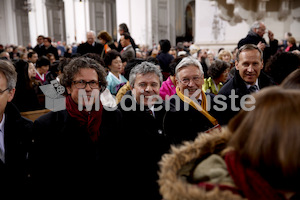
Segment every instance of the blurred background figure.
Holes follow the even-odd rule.
[[[109,51],[113,49],[117,49],[117,48],[114,43],[114,41],[110,34],[106,31],[102,31],[98,33],[97,37],[102,45],[104,45],[104,47],[100,55],[102,59],[103,57],[104,59],[105,54]]]
[[[122,64],[121,56],[119,52],[115,50],[112,50],[106,53],[104,60],[105,64],[109,69],[109,72],[106,78],[108,84],[107,87],[111,93],[112,95],[116,95],[118,91],[117,86],[118,85],[122,83],[126,83],[127,81],[127,80],[122,74],[121,76]]]
[[[37,92],[39,84],[35,81],[36,73],[33,63],[29,62],[29,63],[21,59],[14,63],[16,69],[17,75],[17,79],[16,90],[14,98],[12,102],[14,103],[19,110],[21,112],[38,110],[44,108],[44,107],[40,105],[37,94]]]
[[[159,41],[158,50],[159,51],[157,56],[156,57],[157,61],[158,60],[163,76],[164,80],[165,80],[169,77],[170,73],[170,70],[169,65],[174,59],[174,57],[170,54],[169,53],[170,47],[171,49],[171,44],[169,40],[167,39],[163,39]]]
[[[202,89],[205,93],[209,88],[209,92],[214,94],[218,94],[219,91],[223,86],[227,80],[228,75],[230,67],[230,65],[229,63],[222,60],[214,60],[211,65],[208,69],[208,74],[209,78],[204,79],[204,84],[202,85]]]
[[[296,43],[296,39],[295,38],[291,36],[291,38],[290,36],[287,40],[287,46],[284,51],[287,52],[291,52],[298,49]]]

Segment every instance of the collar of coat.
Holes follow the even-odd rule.
[[[218,121],[212,116],[208,113],[206,107],[207,101],[205,93],[201,90],[202,99],[201,106],[193,101],[193,100],[181,93],[181,92],[177,86],[176,88],[176,93],[182,101],[187,103],[195,109],[197,110],[205,116],[213,125],[217,125],[218,123]]]
[[[235,194],[228,190],[222,190],[217,187],[209,191],[197,186],[196,183],[190,182],[188,178],[194,168],[200,160],[207,156],[217,152],[221,152],[233,134],[226,128],[216,129],[209,133],[202,133],[193,141],[188,142],[186,141],[182,144],[177,146],[173,145],[171,147],[170,153],[164,154],[159,164],[160,168],[159,173],[159,178],[158,182],[160,187],[160,192],[165,200],[181,200],[183,199],[188,200],[201,199],[212,200],[216,199],[225,200],[240,200],[245,199],[240,196]]]

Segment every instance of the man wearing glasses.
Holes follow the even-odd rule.
[[[104,68],[96,61],[90,58],[79,57],[71,60],[69,64],[65,66],[60,81],[61,85],[66,88],[66,109],[56,112],[50,112],[39,118],[34,122],[34,146],[33,151],[30,157],[32,164],[32,176],[34,187],[39,189],[36,191],[46,192],[54,195],[61,195],[71,197],[84,194],[87,198],[105,196],[111,186],[108,177],[112,175],[108,171],[112,169],[110,158],[110,152],[113,146],[111,143],[116,131],[118,131],[121,114],[118,110],[110,111],[106,110],[99,99],[101,92],[105,90],[107,83],[105,78],[106,74]]]
[[[241,39],[238,43],[238,48],[239,48],[246,44],[252,44],[256,45],[262,50],[264,55],[263,60],[266,64],[271,55],[273,55],[277,52],[278,46],[278,40],[274,38],[274,33],[271,31],[266,29],[266,27],[264,23],[260,21],[255,21],[252,25],[246,37]],[[266,32],[268,35],[269,41],[269,45],[263,37]]]
[[[21,117],[20,113],[16,107],[11,102],[14,96],[17,79],[17,74],[13,65],[8,61],[0,60],[0,178],[1,182],[0,185],[2,193],[7,192],[15,197],[21,193],[23,198],[24,197],[28,180],[28,172],[27,157],[30,147],[31,141],[32,121]],[[16,193],[9,193],[9,191],[19,191]]]
[[[164,120],[164,127],[166,134],[172,144],[179,144],[185,141],[190,140],[194,140],[199,132],[206,131],[211,128],[218,124],[217,120],[208,112],[210,107],[211,109],[212,107],[211,103],[213,98],[209,95],[206,95],[202,90],[202,86],[204,82],[204,75],[202,67],[199,61],[191,57],[186,57],[175,67],[176,83],[177,87],[176,90],[176,94],[166,101],[166,107],[167,111]],[[168,104],[170,108],[168,111]]]

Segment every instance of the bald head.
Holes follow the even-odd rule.
[[[93,31],[88,31],[86,35],[87,39],[87,41],[91,46],[94,42],[96,37],[95,35],[95,32]]]

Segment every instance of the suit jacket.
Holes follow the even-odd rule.
[[[107,196],[112,188],[112,181],[116,181],[111,174],[115,174],[109,156],[114,147],[114,138],[110,137],[115,135],[120,125],[121,114],[118,110],[112,111],[107,111],[103,108],[102,116],[102,120],[100,128],[100,136],[97,142],[93,142],[85,129],[79,126],[78,121],[70,116],[66,110],[55,112],[50,112],[38,118],[34,123],[33,131],[35,140],[32,153],[30,155],[30,160],[32,164],[32,174],[33,188],[36,188],[38,192],[45,192],[51,195],[58,195],[70,198],[70,196],[75,197],[82,194],[87,195],[93,198]],[[98,191],[100,187],[102,191]]]
[[[46,55],[49,53],[55,54],[54,55],[56,60],[59,60],[59,57],[57,48],[51,45],[46,49],[45,46],[43,46],[41,52],[42,50],[42,55],[48,56]]]
[[[120,103],[118,106],[122,113],[122,131],[118,137],[119,141],[117,147],[120,148],[118,156],[122,165],[122,170],[126,173],[120,173],[119,178],[121,180],[131,180],[123,184],[120,192],[121,196],[120,199],[131,199],[138,200],[136,199],[151,200],[161,200],[161,197],[159,193],[159,188],[157,183],[158,177],[157,172],[159,168],[157,163],[161,160],[161,156],[169,150],[169,145],[163,131],[163,119],[165,112],[163,104],[155,105],[155,109],[161,106],[160,110],[154,112],[154,117],[145,110],[141,110],[139,104],[137,104],[135,100],[127,98],[124,102],[125,104]],[[127,111],[123,107],[130,108],[136,105],[136,111],[131,110]],[[125,93],[133,98],[131,91]]]
[[[85,42],[85,43],[79,45],[77,49],[77,53],[80,53],[78,54],[83,55],[87,53],[95,53],[100,55],[104,47],[101,43],[95,42],[95,45],[94,46],[89,44],[90,43]]]
[[[2,192],[14,192],[9,195],[17,195],[24,196],[27,191],[29,182],[29,168],[28,161],[27,157],[31,147],[32,137],[32,128],[33,122],[21,116],[19,111],[17,109],[12,103],[8,103],[5,110],[4,136],[5,156],[5,164],[0,159],[0,186]]]
[[[245,95],[250,94],[249,90],[248,90],[246,85],[242,78],[240,77],[238,69],[237,71],[236,69],[234,77],[231,79],[222,87],[217,96],[219,95],[223,95],[227,98],[225,102],[227,107],[224,111],[220,111],[215,114],[217,119],[221,126],[222,125],[226,125],[229,121],[232,118],[240,111],[234,111],[231,109],[233,106],[231,100],[229,97],[230,93],[231,95],[231,90],[234,90],[236,95],[238,95],[238,99],[236,97],[234,102],[236,107],[240,109],[241,109],[241,98]],[[261,71],[260,75],[258,78],[258,84],[260,89],[261,89],[268,86],[275,85],[274,81],[262,71]]]
[[[130,60],[135,58],[135,51],[133,47],[131,46],[130,46],[126,48],[127,49],[123,51],[122,49],[121,54],[121,55],[123,58],[127,58],[128,61],[130,61]]]
[[[43,51],[44,45],[42,44],[43,45],[38,45],[38,44],[32,49],[38,54],[38,58],[39,57],[43,55]]]

